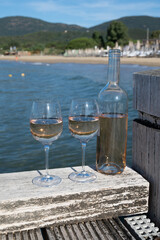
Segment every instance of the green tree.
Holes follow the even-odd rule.
[[[122,22],[118,21],[113,21],[109,26],[109,28],[107,30],[107,45],[111,46],[111,47],[115,46],[115,44],[117,41],[119,45],[123,46],[128,44],[128,39],[129,41],[128,34],[128,30],[127,28]]]
[[[9,50],[10,48],[10,44],[9,43],[5,43],[1,45],[3,50]]]
[[[101,46],[101,47],[105,48],[106,46],[106,44],[102,35],[100,36]]]
[[[68,49],[82,49],[91,48],[95,47],[96,43],[93,39],[89,38],[76,38],[78,39],[74,39],[70,41],[66,47]]]
[[[30,42],[23,42],[21,45],[21,47],[23,50],[30,51],[32,48],[33,44]]]
[[[35,44],[37,45],[33,45],[31,49],[31,52],[34,53],[39,53],[44,50],[44,45],[42,44]]]
[[[151,34],[151,38],[158,39],[160,39],[160,30],[155,30],[157,31],[153,31]]]
[[[93,31],[92,37],[95,42],[96,42],[98,47],[101,48],[101,47],[105,48],[105,43],[102,35],[97,31],[95,31],[94,33]]]
[[[95,32],[93,32],[92,37],[92,39],[96,42],[98,47],[102,46],[101,45],[100,37],[100,33],[97,31]]]

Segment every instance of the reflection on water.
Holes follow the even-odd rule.
[[[37,98],[58,96],[61,104],[64,126],[62,136],[51,145],[50,157],[50,168],[65,167],[79,165],[81,165],[81,147],[80,142],[71,136],[68,129],[68,113],[71,99],[77,97],[97,97],[99,92],[106,83],[107,65],[77,64],[68,63],[66,64],[53,64],[31,63],[17,62],[1,61],[0,68],[0,112],[1,116],[0,121],[0,173],[9,172],[43,169],[44,167],[44,157],[43,146],[38,142],[34,140],[30,132],[29,125],[29,118],[32,101]],[[132,153],[131,154],[132,136],[132,120],[138,115],[132,108],[132,73],[156,68],[136,65],[121,65],[121,80],[120,85],[127,91],[129,99],[129,119],[128,134],[127,157],[127,161],[128,165],[131,165]],[[86,165],[95,164],[96,156],[96,137],[88,142],[86,152]]]

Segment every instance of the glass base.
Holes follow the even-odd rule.
[[[81,171],[83,172],[74,172],[72,173],[68,176],[70,180],[77,182],[82,182],[82,183],[86,182],[90,182],[95,181],[97,177],[96,176],[94,173],[86,171]]]
[[[32,182],[34,184],[41,187],[50,187],[56,185],[58,185],[61,181],[62,179],[60,177],[52,175],[40,175],[42,176],[38,176],[33,179]]]
[[[109,175],[121,174],[122,173],[124,169],[117,165],[118,164],[112,163],[108,163],[110,164],[103,164],[99,169],[97,166],[97,170],[101,173]]]

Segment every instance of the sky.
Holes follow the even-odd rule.
[[[90,27],[112,20],[127,16],[135,16],[146,15],[156,17],[160,17],[160,0],[151,0],[153,1],[145,0],[90,0],[0,0],[0,18],[11,16],[21,16],[37,18],[49,22],[55,23],[59,23],[76,24],[85,27]]]

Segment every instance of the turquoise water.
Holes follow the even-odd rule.
[[[61,104],[64,126],[62,136],[51,145],[50,155],[50,168],[69,167],[81,165],[81,146],[78,140],[71,136],[68,129],[68,115],[71,99],[77,97],[96,97],[101,89],[105,86],[107,70],[107,65],[91,64],[76,64],[72,63],[62,64],[52,64],[30,63],[20,62],[0,61],[0,112],[1,116],[0,121],[0,173],[44,169],[44,157],[43,146],[32,137],[29,128],[29,121],[31,105],[33,100],[40,97],[45,96],[51,97],[58,96]],[[129,100],[129,122],[128,131],[127,154],[127,164],[131,167],[132,155],[131,149],[132,147],[132,121],[138,114],[132,109],[132,83],[133,73],[157,68],[151,67],[135,65],[121,65],[121,78],[120,85],[125,89],[128,94]],[[87,145],[86,154],[86,165],[95,164],[96,156],[96,136],[93,140],[92,138]],[[20,74],[25,73],[24,77]],[[12,77],[8,76],[12,73]]]

